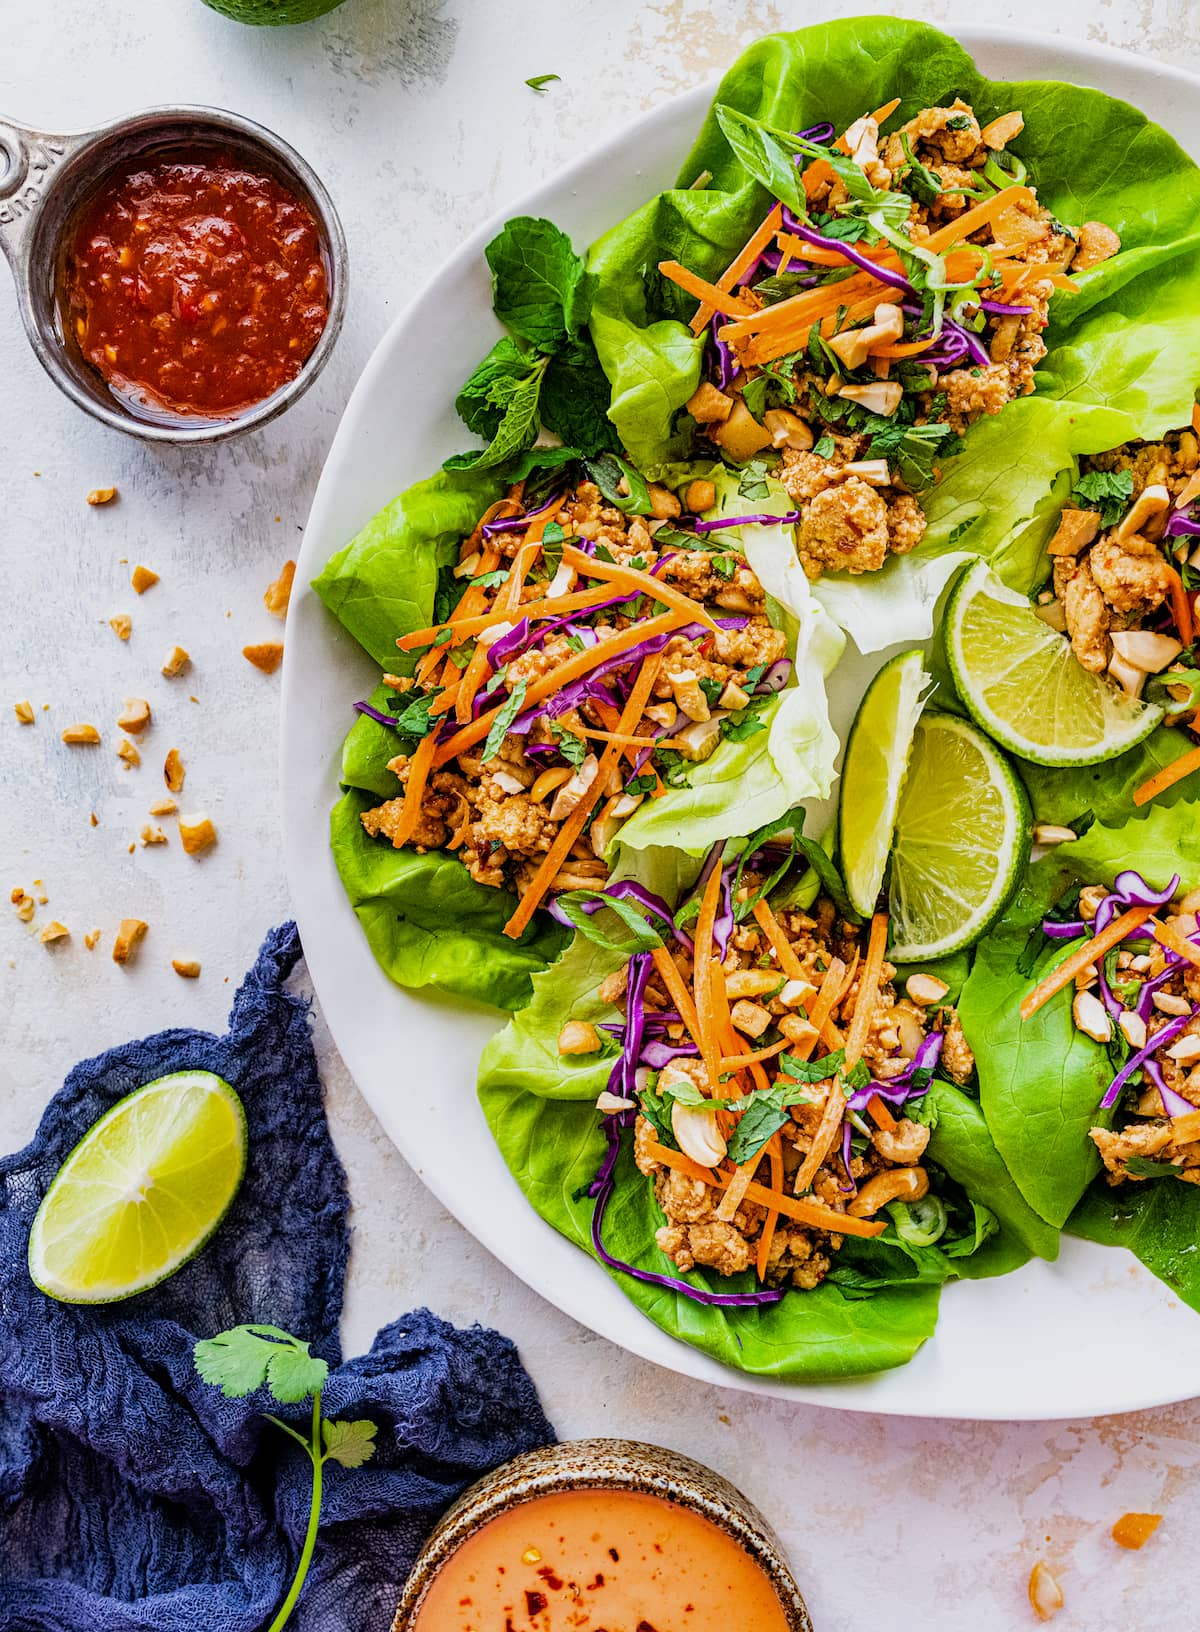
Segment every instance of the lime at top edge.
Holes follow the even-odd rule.
[[[890,958],[899,963],[927,962],[961,950],[976,942],[1002,916],[1027,867],[1031,846],[1031,811],[1023,786],[1003,754],[971,723],[954,715],[926,712],[917,723],[896,817],[889,886]]]
[[[1160,722],[1163,710],[1131,697],[1106,678],[1088,672],[1074,659],[1069,640],[1039,618],[1024,596],[1006,587],[982,561],[966,570],[950,597],[944,622],[945,647],[956,689],[973,719],[1005,748],[1027,761],[1050,767],[1091,765],[1112,759],[1144,740]]]
[[[310,21],[335,9],[342,4],[344,0],[204,0],[211,8],[239,22],[254,25],[290,25]]]
[[[849,899],[858,913],[867,918],[876,908],[890,853],[897,809],[914,732],[931,680],[919,649],[893,656],[876,674],[861,701],[848,737],[841,774],[838,832],[844,878]]]
[[[247,1141],[245,1113],[237,1093],[223,1078],[206,1071],[184,1071],[153,1080],[117,1102],[87,1132],[66,1159],[44,1197],[31,1229],[27,1256],[31,1278],[41,1291],[60,1301],[91,1304],[117,1301],[157,1285],[196,1255],[221,1223],[240,1186],[246,1163]]]

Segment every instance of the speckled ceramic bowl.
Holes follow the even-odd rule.
[[[391,1632],[410,1632],[434,1576],[465,1540],[487,1522],[535,1497],[578,1489],[617,1489],[661,1497],[688,1508],[712,1522],[737,1542],[762,1568],[778,1595],[790,1632],[814,1632],[807,1608],[788,1566],[781,1543],[757,1509],[724,1478],[695,1461],[666,1448],[617,1439],[586,1439],[540,1448],[499,1467],[469,1489],[447,1512],[422,1550],[406,1584]]]

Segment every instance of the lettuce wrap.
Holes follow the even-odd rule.
[[[1072,221],[1101,220],[1118,231],[1123,247],[1113,259],[1078,276],[1079,293],[1056,293],[1037,393],[970,427],[961,453],[944,463],[941,483],[923,497],[930,526],[922,545],[867,578],[826,577],[815,593],[864,651],[929,635],[936,596],[964,552],[986,557],[1012,587],[1030,590],[1041,576],[1041,550],[1056,516],[1056,478],[1073,470],[1078,457],[1187,422],[1195,385],[1192,357],[1199,339],[1200,170],[1167,133],[1129,105],[1095,90],[1058,83],[988,81],[957,42],[927,24],[871,16],[828,23],[759,40],[724,75],[714,102],[786,131],[827,120],[842,130],[867,109],[900,97],[899,119],[960,94],[986,119],[1019,107],[1026,124],[1017,146],[1046,207]],[[689,452],[679,414],[700,379],[703,344],[686,325],[695,303],[647,269],[670,257],[712,280],[730,263],[773,202],[769,191],[742,166],[711,111],[673,189],[660,194],[596,242],[587,265],[596,278],[590,329],[613,390],[611,418],[636,462],[652,470]]]

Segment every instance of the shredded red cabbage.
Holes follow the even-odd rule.
[[[904,1071],[884,1082],[873,1081],[853,1092],[847,1099],[848,1108],[857,1111],[865,1109],[871,1099],[877,1096],[892,1105],[901,1106],[908,1100],[922,1098],[928,1091],[929,1077],[940,1056],[944,1040],[944,1033],[935,1030],[924,1038]],[[920,1073],[924,1079],[918,1083],[913,1081]]]
[[[980,309],[990,314],[1007,316],[1012,315],[1028,315],[1032,312],[1032,308],[1027,306],[1007,304],[988,299],[981,298],[978,302]]]
[[[365,701],[358,701],[353,704],[354,709],[374,720],[393,729],[398,729],[396,717],[379,711]]]
[[[1200,536],[1200,520],[1195,519],[1188,511],[1177,511],[1170,519],[1165,530],[1165,534],[1170,537],[1193,536]]]
[[[801,221],[785,206],[782,217],[785,229],[802,240],[822,249],[835,251],[882,283],[910,296],[916,293],[911,283],[902,274],[871,259],[846,241],[827,237]]]
[[[992,360],[990,354],[974,333],[946,315],[943,319],[942,335],[949,337],[958,337],[965,351],[976,365],[982,367],[990,367]],[[923,360],[928,361],[928,353]]]
[[[1173,897],[1179,887],[1180,879],[1177,873],[1165,890],[1155,891],[1135,869],[1125,869],[1115,878],[1113,889],[1099,904],[1094,922],[1093,933],[1100,934],[1107,928],[1118,911],[1137,906],[1160,907]],[[1125,1007],[1112,991],[1104,967],[1104,959],[1097,964],[1098,985],[1103,1003],[1110,1016],[1117,1019]]]
[[[1163,1114],[1171,1118],[1189,1114],[1195,1111],[1196,1107],[1166,1084],[1161,1067],[1155,1059],[1148,1059],[1143,1066],[1144,1072],[1159,1092]]]
[[[485,524],[481,530],[481,537],[490,540],[493,536],[526,529],[532,520],[560,504],[564,495],[560,493],[551,497],[536,509],[518,517],[501,518]]]
[[[1111,1083],[1101,1102],[1101,1107],[1107,1109],[1115,1105],[1134,1072],[1143,1067],[1159,1049],[1166,1046],[1182,1033],[1200,1011],[1200,1007],[1193,1007],[1188,1014],[1173,1018],[1149,1039],[1144,1048],[1131,1056]]]

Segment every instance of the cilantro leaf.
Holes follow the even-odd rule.
[[[641,1112],[653,1129],[658,1142],[668,1149],[678,1149],[670,1118],[670,1107],[666,1099],[655,1092],[653,1088],[648,1087],[641,1090],[638,1095]]]
[[[749,500],[763,500],[771,496],[767,479],[768,467],[764,460],[753,460],[744,467],[739,480],[738,491],[740,496]]]
[[[889,423],[873,435],[867,451],[867,458],[886,458],[910,488],[916,490],[929,485],[934,478],[933,460],[938,453],[948,454],[954,450],[957,440],[950,426],[946,423],[917,425],[893,424]]]
[[[1071,491],[1071,500],[1080,509],[1100,509],[1102,526],[1106,528],[1117,525],[1131,501],[1133,492],[1133,474],[1131,470],[1115,471],[1093,470],[1082,476]]]
[[[579,767],[587,756],[588,750],[586,742],[559,722],[552,719],[550,723],[551,732],[556,740],[559,753],[571,766]]]
[[[272,1326],[243,1324],[194,1345],[194,1365],[204,1381],[220,1388],[225,1398],[243,1398],[265,1383],[274,1398],[281,1403],[295,1403],[319,1392],[329,1372],[326,1361],[310,1356],[309,1345]]]
[[[723,739],[735,742],[742,742],[767,729],[766,723],[758,716],[771,700],[771,694],[752,698],[749,704],[740,711],[721,720],[719,727],[720,734]]]
[[[432,705],[441,692],[441,688],[437,688],[427,693],[411,692],[405,694],[406,707],[395,717],[395,729],[402,734],[423,737],[427,735],[433,727],[435,722],[430,712]]]
[[[819,438],[812,449],[814,455],[822,458],[829,459],[837,449],[833,436],[826,433]]]
[[[498,319],[515,334],[531,342],[543,352],[556,352],[569,339],[575,339],[587,322],[596,281],[573,250],[570,239],[549,220],[519,216],[508,221],[484,251],[493,276],[493,303]]]
[[[488,732],[482,758],[484,763],[494,758],[499,752],[510,727],[523,706],[527,689],[527,682],[522,677],[517,682],[509,696],[500,709]]]
[[[728,1141],[728,1156],[737,1165],[741,1165],[759,1153],[774,1135],[790,1120],[789,1111],[792,1105],[812,1103],[810,1097],[791,1084],[783,1083],[728,1103],[727,1110],[742,1113]]]
[[[377,1425],[366,1418],[348,1421],[322,1421],[322,1438],[325,1456],[347,1468],[359,1468],[374,1455]]]

